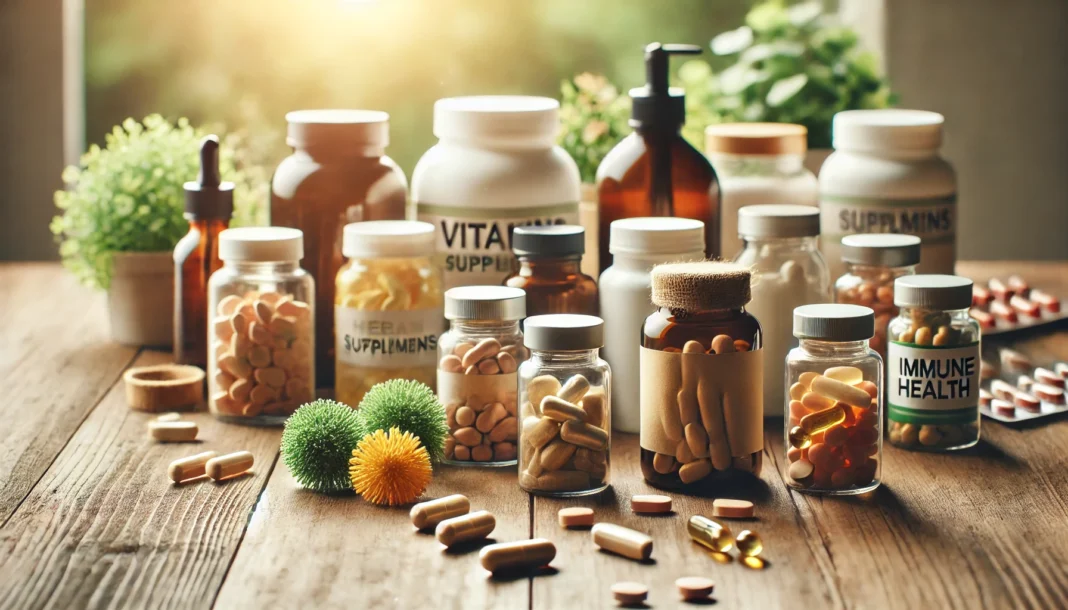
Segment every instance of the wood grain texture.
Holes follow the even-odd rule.
[[[220,424],[205,412],[188,416],[200,425],[199,443],[160,444],[147,439],[146,424],[152,416],[127,409],[121,384],[116,384],[83,424],[0,533],[0,608],[206,608],[219,588],[277,454],[279,430]],[[171,484],[165,471],[173,459],[208,450],[223,452],[249,449],[257,458],[252,474],[223,483],[203,479],[181,485]],[[150,351],[137,359],[138,366],[169,361],[170,355]]]
[[[446,550],[430,533],[416,532],[409,519],[410,507],[378,507],[352,495],[328,496],[301,489],[281,459],[250,522],[249,529],[215,605],[217,609],[264,608],[350,608],[475,609],[480,608],[527,609],[530,585],[527,578],[493,579],[479,564],[478,553],[482,543]],[[518,488],[515,468],[485,469],[443,466],[435,468],[434,479],[423,500],[460,492],[470,498],[472,510],[488,510],[496,516],[496,528],[490,537],[497,542],[527,539],[530,531],[530,498]]]
[[[92,409],[118,379],[138,351],[110,342],[103,296],[82,287],[57,264],[5,264],[0,266],[0,367],[0,379],[4,380],[3,398],[0,402],[0,443],[4,450],[4,459],[0,461],[0,524],[4,523],[37,482]]]

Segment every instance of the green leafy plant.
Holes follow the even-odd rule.
[[[685,135],[693,144],[703,147],[703,127],[716,122],[756,121],[798,123],[808,127],[809,148],[830,148],[831,124],[834,114],[842,110],[886,108],[896,101],[884,76],[879,73],[875,56],[859,49],[856,31],[839,23],[833,16],[823,14],[821,1],[804,2],[787,7],[781,0],[774,0],[755,5],[747,14],[744,26],[715,36],[710,45],[714,55],[733,60],[734,64],[714,75],[708,64],[695,59],[680,67],[679,78],[686,90],[688,117]]]
[[[432,390],[425,384],[413,380],[395,379],[374,385],[365,395],[359,406],[359,412],[364,433],[371,434],[378,430],[388,430],[395,427],[415,435],[426,449],[432,461],[437,462],[443,457],[445,436],[448,432],[445,409]]]
[[[65,266],[82,282],[91,287],[106,289],[110,284],[113,255],[118,252],[154,252],[171,250],[189,228],[184,216],[184,183],[197,178],[200,141],[207,132],[193,128],[184,117],[173,124],[158,115],[150,115],[141,122],[128,119],[106,136],[105,147],[92,145],[82,157],[78,166],[66,167],[62,176],[67,189],[55,192],[54,200],[61,213],[52,220],[51,229],[60,243],[60,253]],[[235,182],[235,224],[261,224],[268,183],[261,168],[239,167],[236,135],[223,137],[220,162],[223,179]]]
[[[330,493],[352,489],[349,474],[349,461],[364,433],[358,413],[347,405],[333,401],[320,399],[301,406],[286,421],[281,440],[281,454],[284,462],[295,478],[303,487],[316,491]]]
[[[604,76],[587,73],[583,73],[563,82],[561,88],[562,97],[560,113],[561,131],[558,139],[560,146],[566,150],[578,165],[582,181],[586,183],[594,182],[597,169],[606,154],[629,132],[630,98],[621,94]]]

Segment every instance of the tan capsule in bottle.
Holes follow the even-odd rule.
[[[254,462],[254,457],[252,453],[247,451],[239,451],[210,459],[205,466],[206,475],[217,481],[228,479],[244,473],[252,467]]]
[[[550,540],[538,538],[490,545],[483,548],[479,555],[481,564],[487,571],[494,572],[505,570],[535,568],[549,564],[556,557],[556,547]]]
[[[456,494],[417,504],[411,510],[410,515],[413,525],[419,529],[435,527],[444,520],[460,516],[468,513],[470,509],[470,503],[467,497],[460,494]]]
[[[629,558],[641,561],[648,559],[651,555],[653,550],[653,539],[646,534],[614,524],[606,523],[597,523],[591,530],[591,538],[596,545],[601,548]]]
[[[485,538],[494,530],[496,522],[494,516],[487,511],[477,511],[469,514],[444,520],[437,525],[435,532],[436,537],[439,542],[447,547],[463,542]]]

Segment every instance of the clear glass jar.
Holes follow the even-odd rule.
[[[657,265],[652,272],[652,302],[660,308],[648,317],[643,325],[640,362],[641,396],[640,462],[644,478],[654,486],[691,493],[715,493],[741,473],[759,474],[762,464],[763,436],[763,357],[761,325],[745,308],[750,299],[750,271],[745,267],[730,263],[698,262]]]
[[[872,308],[875,313],[875,333],[870,342],[870,346],[886,358],[886,333],[889,320],[898,315],[898,309],[894,302],[893,282],[899,277],[914,274],[921,254],[920,238],[912,235],[894,234],[856,234],[842,237],[842,259],[846,266],[846,273],[836,280],[834,288],[834,302],[860,305]]]
[[[874,312],[869,308],[855,305],[817,304],[798,307],[794,313],[793,333],[801,342],[786,355],[786,384],[790,387],[785,412],[786,463],[784,479],[789,486],[802,491],[835,495],[852,495],[869,491],[879,486],[881,458],[881,390],[883,386],[883,360],[868,344],[874,332]]]
[[[504,285],[523,289],[527,295],[527,315],[531,316],[558,313],[568,313],[594,315],[598,312],[598,293],[597,284],[593,278],[582,273],[580,268],[585,246],[585,230],[578,225],[544,225],[517,227],[513,230],[512,247],[519,264],[518,269],[504,280]]]
[[[450,327],[438,341],[437,393],[446,410],[449,433],[445,442],[445,463],[458,465],[489,466],[515,465],[517,456],[518,421],[517,417],[518,367],[529,355],[519,323],[525,316],[526,295],[521,289],[498,286],[470,286],[453,288],[445,292],[445,318],[450,321]]]
[[[981,333],[979,323],[967,314],[971,303],[972,281],[963,277],[947,275],[912,275],[895,280],[894,303],[901,308],[899,315],[890,322],[888,329],[888,357],[887,412],[890,444],[908,449],[931,451],[953,451],[976,445],[980,435],[980,415],[979,410]]]
[[[525,491],[539,495],[566,497],[596,494],[609,486],[611,429],[611,374],[609,365],[597,355],[603,344],[603,321],[596,316],[561,314],[529,317],[525,323],[527,343],[531,350],[531,358],[520,366],[519,376],[522,426],[519,447],[519,485]]]
[[[759,320],[763,334],[763,346],[772,356],[765,361],[764,388],[764,416],[778,416],[783,413],[784,397],[784,362],[778,355],[784,354],[798,344],[792,333],[793,309],[802,305],[827,302],[830,298],[830,279],[827,265],[818,249],[819,211],[816,207],[804,205],[754,205],[738,210],[738,231],[746,246],[734,262],[750,267],[752,274],[752,299],[746,309]]]
[[[274,227],[248,227],[224,230],[219,236],[219,253],[224,265],[211,276],[208,285],[208,310],[213,316],[208,332],[209,354],[209,409],[217,418],[233,422],[266,425],[280,425],[302,404],[314,399],[314,279],[298,265],[303,255],[303,233],[297,229]]]
[[[336,364],[335,387],[337,400],[357,408],[365,393],[377,383],[398,378],[417,380],[433,388],[436,384],[437,342],[444,329],[441,269],[433,261],[435,250],[433,225],[416,221],[386,221],[355,222],[344,227],[343,254],[350,259],[336,275],[335,317]]]

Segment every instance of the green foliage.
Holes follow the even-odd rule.
[[[356,411],[344,404],[329,400],[317,400],[299,407],[286,422],[281,441],[281,453],[284,462],[298,482],[306,488],[327,493],[343,491],[352,488],[349,473],[349,461],[355,448],[364,435],[362,423]]]
[[[374,385],[365,395],[359,406],[359,412],[365,434],[397,427],[416,436],[427,450],[432,461],[438,461],[443,457],[444,441],[448,431],[445,410],[435,394],[427,385],[413,380],[395,379]]]
[[[60,243],[60,253],[66,267],[88,286],[106,289],[110,284],[113,254],[117,252],[151,252],[171,250],[189,228],[184,216],[184,182],[197,179],[199,143],[206,133],[192,127],[184,117],[173,125],[159,115],[150,115],[142,123],[128,119],[108,133],[104,149],[94,144],[82,157],[79,166],[66,167],[62,177],[68,189],[55,192],[54,203],[63,212],[52,220],[51,229]],[[262,220],[267,184],[264,174],[255,168],[240,169],[235,150],[236,136],[230,135],[221,140],[221,170],[223,178],[235,182],[235,224],[259,224]]]
[[[740,28],[719,34],[710,43],[713,54],[734,60],[734,64],[714,75],[708,65],[698,60],[688,62],[680,68],[679,78],[687,93],[688,120],[685,134],[692,143],[703,148],[703,130],[706,125],[718,122],[755,121],[799,123],[808,127],[809,148],[829,148],[833,114],[843,110],[885,108],[896,101],[884,77],[878,73],[874,55],[859,49],[856,32],[822,13],[821,3],[815,0],[787,7],[779,0],[754,5]]]
[[[586,183],[594,183],[597,169],[606,154],[629,132],[630,98],[621,94],[604,76],[584,73],[563,82],[561,86],[562,97],[560,114],[561,132],[558,139],[560,146],[566,150],[578,165],[582,181]]]

